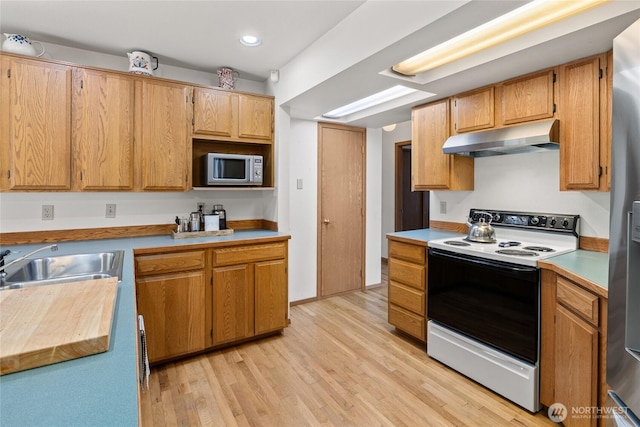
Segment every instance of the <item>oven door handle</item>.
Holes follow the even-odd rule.
[[[537,271],[537,267],[521,266],[516,265],[493,260],[470,256],[466,256],[440,250],[433,248],[429,248],[429,254],[445,258],[454,259],[463,262],[467,262],[490,267],[505,269],[515,272],[533,272]]]

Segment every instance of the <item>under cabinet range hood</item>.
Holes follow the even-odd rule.
[[[460,134],[449,137],[443,146],[443,153],[448,154],[453,154],[474,157],[480,157],[521,153],[545,150],[559,149],[559,120],[551,119],[495,129]]]

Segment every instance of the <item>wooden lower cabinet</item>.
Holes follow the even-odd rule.
[[[163,248],[157,251],[146,249],[135,256],[137,311],[144,316],[146,331],[148,352],[150,363],[161,362],[279,331],[288,327],[288,240],[274,242],[207,248],[195,250],[179,250],[173,251]]]
[[[213,275],[213,307],[212,311],[213,325],[213,345],[215,346],[241,340],[284,329],[288,324],[288,290],[287,241],[275,243],[260,244],[217,249],[212,249]]]
[[[607,299],[576,282],[555,272],[542,269],[542,312],[540,378],[541,403],[548,407],[555,403],[562,403],[567,408],[568,414],[563,423],[566,427],[604,425],[604,419],[599,420],[592,411],[593,416],[585,416],[585,411],[591,411],[595,408],[605,406],[607,387],[605,374],[606,356],[606,333]]]
[[[205,346],[205,307],[204,303],[206,288],[205,259],[205,251],[188,251],[186,252],[162,254],[136,257],[136,293],[138,313],[144,316],[149,360],[152,363],[203,350]]]
[[[426,308],[427,298],[426,280],[427,268],[426,245],[414,244],[389,239],[388,276],[389,280],[388,297],[388,321],[398,329],[422,341],[426,341]]]

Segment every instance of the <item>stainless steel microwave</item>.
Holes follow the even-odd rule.
[[[248,155],[217,153],[207,153],[203,158],[203,178],[206,185],[262,185],[263,179],[263,156],[257,155]]]

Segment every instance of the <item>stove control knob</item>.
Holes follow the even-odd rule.
[[[502,218],[500,214],[499,213],[495,213],[497,214],[494,214],[493,218],[493,222],[497,222],[501,221]]]
[[[531,218],[531,224],[534,225],[538,225],[540,221],[538,217],[535,216]]]
[[[550,222],[550,224],[553,228],[555,226],[557,221],[556,222],[556,218],[552,218]]]
[[[562,226],[565,227],[567,227],[569,223],[568,219],[566,218],[564,218],[562,222]]]

